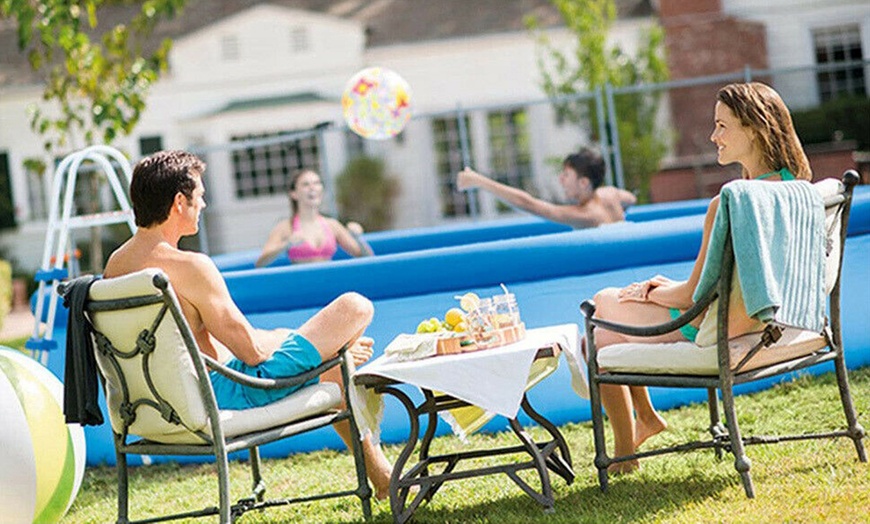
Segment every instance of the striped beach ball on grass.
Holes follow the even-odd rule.
[[[84,433],[80,425],[66,425],[62,409],[63,385],[47,368],[21,352],[0,346],[0,509],[2,522],[19,523],[57,523],[74,501],[82,481],[86,455]]]

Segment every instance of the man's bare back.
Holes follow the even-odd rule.
[[[625,221],[625,209],[636,201],[634,195],[624,190],[611,186],[606,186],[595,189],[593,198],[580,206],[585,207],[588,214],[599,225]]]
[[[104,277],[111,278],[128,274],[147,268],[159,268],[167,275],[178,298],[181,308],[201,350],[213,358],[219,358],[219,352],[208,333],[196,305],[187,297],[195,295],[190,286],[203,286],[203,280],[208,278],[208,271],[197,271],[197,269],[210,263],[205,255],[180,250],[164,242],[153,242],[134,236],[112,254],[105,268]]]

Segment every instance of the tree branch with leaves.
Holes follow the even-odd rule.
[[[171,40],[165,39],[152,49],[148,39],[157,23],[162,19],[174,17],[184,5],[184,0],[111,1],[101,0],[0,0],[0,17],[17,21],[18,47],[27,56],[32,70],[40,74],[45,84],[41,103],[33,106],[30,112],[32,129],[43,137],[45,150],[52,153],[93,144],[98,141],[109,145],[116,137],[131,134],[145,109],[147,92],[167,68]],[[131,6],[132,18],[127,22],[104,28],[98,24],[99,8],[110,4],[118,7]]]
[[[526,25],[535,35],[538,46],[538,67],[542,77],[542,88],[549,97],[553,99],[560,119],[578,124],[585,121],[590,122],[592,138],[599,141],[607,137],[598,136],[598,118],[593,101],[580,102],[570,101],[571,95],[594,91],[608,84],[617,87],[666,81],[668,77],[667,68],[663,53],[664,32],[657,23],[653,23],[641,36],[637,50],[633,54],[625,52],[618,46],[609,46],[606,38],[616,19],[616,7],[613,0],[550,0],[558,10],[567,29],[576,39],[571,53],[564,52],[555,46],[534,17],[527,18]],[[641,201],[648,201],[650,178],[657,170],[667,148],[666,134],[656,131],[656,119],[660,104],[660,93],[652,91],[647,93],[633,93],[621,95],[616,99],[615,108],[626,187],[637,192]]]

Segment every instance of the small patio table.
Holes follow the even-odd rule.
[[[585,378],[579,368],[577,352],[578,330],[576,323],[527,330],[525,339],[509,345],[467,353],[437,356],[403,363],[381,356],[353,374],[357,400],[365,397],[364,390],[380,394],[388,394],[399,400],[407,412],[410,424],[408,440],[394,465],[390,485],[390,503],[395,523],[405,523],[424,500],[430,500],[446,481],[503,473],[549,512],[555,507],[549,471],[555,472],[569,484],[575,479],[569,448],[558,428],[532,407],[525,393],[558,367],[560,355],[565,355],[571,367],[574,391],[586,397]],[[430,446],[435,432],[439,413],[461,438],[496,415],[505,416],[520,445],[430,455]],[[501,455],[527,455],[527,459],[517,459],[499,464],[456,470],[460,461]],[[535,441],[516,418],[520,409],[547,432],[548,440]],[[402,384],[417,386],[425,399],[418,405],[398,386]],[[534,469],[540,480],[540,490],[536,489],[519,476],[518,471]],[[420,444],[418,461],[405,470],[419,440]],[[427,416],[426,429],[421,441],[419,417]],[[420,487],[408,503],[412,486]],[[361,404],[372,403],[370,394]],[[370,413],[371,405],[363,408]],[[382,397],[374,395],[378,403]]]

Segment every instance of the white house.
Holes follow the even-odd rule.
[[[507,211],[485,193],[471,198],[453,191],[452,176],[465,163],[550,198],[558,198],[553,159],[559,159],[589,140],[589,130],[557,122],[542,90],[534,37],[525,29],[524,18],[531,13],[538,16],[554,44],[568,50],[572,42],[555,9],[548,0],[355,0],[317,1],[189,0],[179,20],[160,25],[155,36],[174,38],[169,71],[150,94],[147,111],[133,134],[115,143],[133,159],[159,148],[193,148],[208,162],[206,228],[209,252],[219,253],[260,247],[272,225],[289,213],[283,187],[285,176],[301,166],[317,168],[329,185],[351,156],[361,153],[382,157],[400,189],[392,205],[394,229],[466,220],[475,212],[486,219]],[[39,265],[46,222],[42,180],[24,168],[24,159],[43,156],[40,138],[30,130],[26,108],[40,99],[41,87],[14,46],[14,26],[0,20],[0,187],[7,177],[17,227],[0,231],[0,244],[27,268]],[[859,51],[870,47],[870,4],[841,0],[823,2],[782,1],[761,3],[746,0],[685,2],[717,5],[723,13],[759,22],[766,27],[770,67],[816,64],[813,35],[827,27],[857,27]],[[398,72],[411,86],[414,117],[399,137],[385,141],[362,141],[343,127],[340,98],[350,76],[367,66],[382,66]],[[625,49],[634,49],[640,32],[652,22],[661,2],[642,0],[619,0],[619,17],[609,37]],[[818,100],[818,88],[805,86],[789,96]],[[462,147],[463,136],[469,137],[471,149]],[[269,138],[289,133],[288,138]]]

